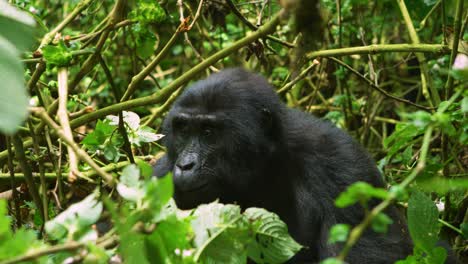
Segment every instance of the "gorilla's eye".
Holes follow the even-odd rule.
[[[205,137],[209,137],[213,136],[215,131],[214,127],[208,125],[204,125],[203,127],[202,125],[202,131],[201,131],[203,136]]]
[[[208,128],[207,128],[203,130],[203,135],[207,136],[211,136],[213,134],[213,130]]]
[[[173,124],[174,130],[177,133],[184,134],[188,133],[189,128],[187,124],[187,122],[185,122],[182,120],[175,120]]]

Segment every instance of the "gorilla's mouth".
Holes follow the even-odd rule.
[[[203,182],[193,186],[183,186],[187,188],[181,188],[177,186],[175,187],[178,189],[182,192],[187,193],[191,193],[200,191],[204,189],[208,186],[208,182]]]

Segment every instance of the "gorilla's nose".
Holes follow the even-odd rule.
[[[176,165],[177,169],[178,169],[182,172],[186,173],[191,171],[194,170],[198,162],[198,155],[194,153],[190,153],[185,155],[184,155],[177,160]]]

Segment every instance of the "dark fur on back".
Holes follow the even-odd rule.
[[[296,263],[311,263],[337,254],[341,247],[327,244],[329,228],[336,223],[358,224],[364,217],[363,209],[358,206],[341,209],[334,207],[334,199],[351,184],[357,181],[364,181],[379,187],[385,186],[373,160],[364,149],[348,135],[330,123],[299,111],[287,108],[279,99],[273,89],[264,78],[239,68],[222,71],[192,85],[178,99],[166,118],[162,131],[166,136],[163,143],[168,147],[168,154],[157,163],[155,170],[156,176],[162,176],[173,169],[177,160],[187,152],[200,154],[203,158],[195,176],[201,180],[209,178],[209,186],[198,193],[186,193],[179,190],[176,182],[175,200],[179,206],[188,208],[219,198],[221,202],[238,204],[245,208],[253,206],[265,208],[278,214],[288,225],[290,232],[298,242],[308,247],[290,261]],[[378,234],[367,230],[347,258],[348,263],[391,263],[411,253],[412,247],[406,231],[406,226],[395,208],[391,207],[386,212],[394,221],[386,235]],[[200,139],[198,145],[187,150],[188,143],[180,143],[173,128],[173,117],[181,113],[187,113],[193,116],[214,114],[223,125],[216,136],[206,144]]]

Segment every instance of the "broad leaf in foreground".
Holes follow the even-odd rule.
[[[286,261],[296,254],[302,247],[302,246],[295,241],[289,234],[286,224],[275,214],[260,208],[250,208],[245,211],[245,215],[252,224],[255,238],[254,242],[249,245],[248,250],[248,256],[257,263],[282,263]]]

